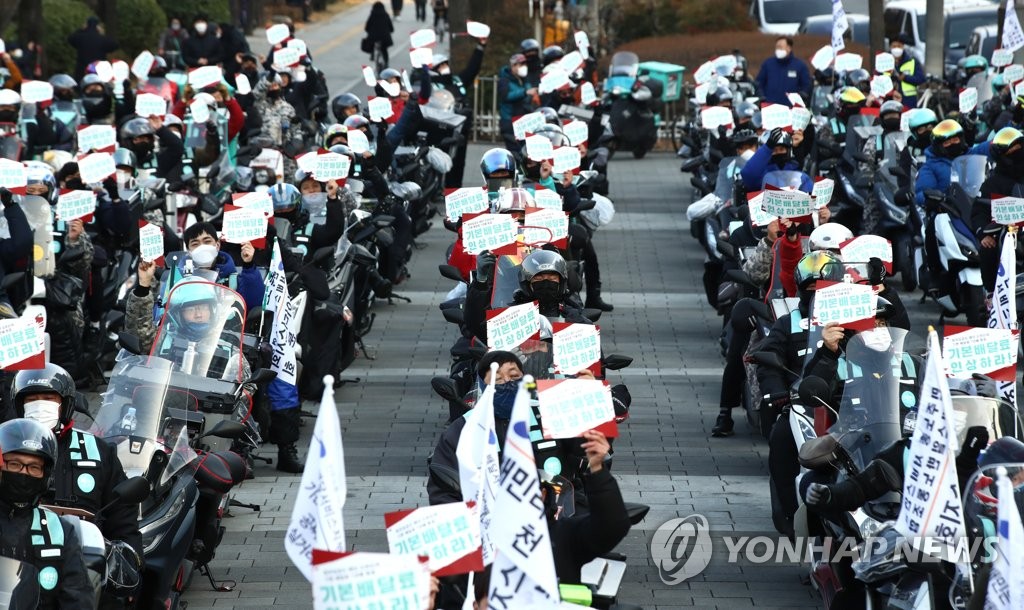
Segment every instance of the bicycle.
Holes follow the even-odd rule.
[[[377,75],[378,74],[388,67],[388,63],[386,53],[381,41],[374,42],[374,44],[372,53],[370,55],[370,60],[375,67]]]

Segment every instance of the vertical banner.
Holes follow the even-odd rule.
[[[995,286],[992,298],[992,308],[987,326],[992,329],[1000,329],[1017,330],[1016,295],[1016,231],[1012,229],[1006,235],[1003,242]],[[1016,374],[1013,381],[1006,381],[998,383],[1000,397],[1017,407]]]

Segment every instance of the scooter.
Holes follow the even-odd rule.
[[[615,138],[615,148],[630,151],[636,159],[643,158],[654,146],[657,141],[657,129],[652,104],[653,96],[650,88],[637,78],[639,67],[639,59],[636,53],[621,51],[613,54],[609,71],[609,76],[604,85],[605,103],[609,108],[610,125]]]

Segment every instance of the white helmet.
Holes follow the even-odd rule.
[[[0,106],[17,106],[21,104],[22,100],[18,92],[8,89],[0,89]]]
[[[832,222],[824,224],[814,229],[809,237],[809,243],[810,251],[827,250],[839,251],[841,244],[853,238],[853,233],[846,227],[839,223]]]

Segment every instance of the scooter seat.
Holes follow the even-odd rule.
[[[801,445],[799,452],[799,463],[804,467],[813,470],[818,470],[824,467],[832,465],[835,460],[835,453],[839,442],[831,435],[827,434],[822,436],[813,438],[806,441]]]
[[[206,489],[219,493],[227,493],[232,487],[245,479],[247,468],[243,459],[233,452],[215,452],[202,454],[196,471],[195,478],[201,489]]]

